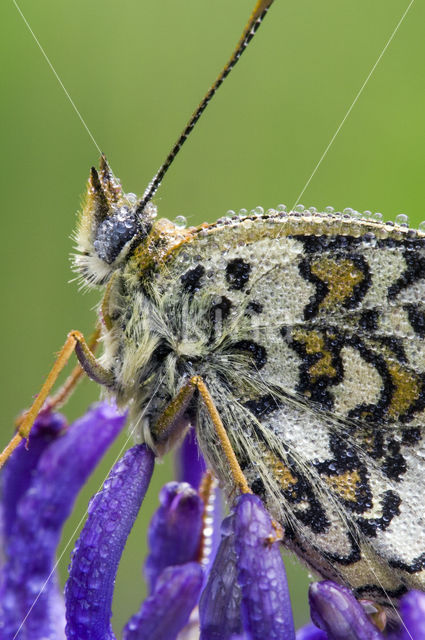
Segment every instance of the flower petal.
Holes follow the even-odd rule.
[[[73,552],[69,578],[65,588],[67,626],[66,631],[68,640],[112,640],[114,636],[110,622],[114,583],[119,562],[124,546],[147,490],[154,466],[154,453],[145,445],[137,445],[128,451],[111,471],[101,490],[92,500],[89,507],[89,516]]]
[[[245,630],[249,632],[253,640],[288,640],[295,639],[295,634],[290,599],[285,570],[278,543],[269,543],[276,535],[271,519],[258,497],[251,494],[245,494],[238,499],[235,510],[234,522],[236,559],[238,574],[238,581],[242,590],[242,617]]]
[[[369,619],[364,611],[363,607],[359,604],[349,589],[330,581],[323,581],[310,584],[309,598],[311,613],[311,618],[315,625],[326,632],[331,640],[381,640],[383,636]]]
[[[187,482],[194,488],[199,490],[207,468],[205,461],[199,447],[196,435],[196,431],[192,428],[188,432],[180,448],[177,452],[176,457],[177,476],[180,482]],[[207,572],[212,563],[220,543],[221,536],[220,531],[220,527],[223,517],[223,500],[220,489],[216,486],[213,490],[211,498],[210,504],[205,505],[205,517],[209,522],[204,521],[204,551],[207,564]]]
[[[425,640],[425,593],[414,590],[405,595],[401,600],[400,605],[400,611],[404,625],[403,629],[400,636],[400,640]]]
[[[295,638],[289,595],[284,567],[278,545],[269,542],[276,535],[270,517],[258,497],[248,494],[238,498],[234,512],[222,524],[222,539],[205,588],[200,600],[201,640],[228,640],[234,635],[246,633],[252,640],[275,639],[290,640]]]
[[[151,592],[153,591],[157,578],[167,566],[179,565],[197,560],[202,534],[204,504],[194,489],[187,483],[170,482],[161,489],[160,496],[160,506],[154,515],[149,528],[148,537],[150,552],[145,565],[145,573]]]
[[[6,551],[7,562],[3,569],[1,598],[3,607],[0,628],[5,638],[13,638],[19,628],[21,640],[56,639],[63,637],[64,616],[54,568],[55,553],[63,524],[70,513],[75,499],[80,489],[106,449],[122,428],[125,418],[108,405],[98,405],[79,420],[63,435],[50,444],[39,457],[38,465],[25,493],[22,487],[15,495],[22,494],[17,506]],[[52,416],[53,424],[58,418]]]
[[[43,412],[37,418],[32,428],[28,442],[22,441],[3,469],[1,477],[2,493],[3,533],[5,539],[9,537],[15,520],[17,507],[20,499],[28,489],[36,472],[36,468],[40,457],[45,450],[67,426],[65,417],[58,413]]]
[[[310,623],[297,630],[296,635],[296,640],[329,640],[328,635],[323,631],[311,623]]]
[[[177,465],[177,475],[180,482],[188,482],[193,488],[198,489],[203,475],[206,470],[206,465],[203,457],[198,445],[195,431],[192,427],[187,433],[180,448],[177,453],[176,459]]]
[[[208,581],[200,599],[199,605],[201,640],[229,640],[234,635],[238,635],[243,633],[240,611],[241,597],[241,590],[237,581],[236,556],[234,547],[233,514],[222,522],[222,538],[208,577]]]
[[[166,568],[157,581],[155,589],[151,596],[145,600],[139,613],[134,616],[125,627],[123,634],[123,640],[175,640],[176,636],[187,623],[192,611],[196,607],[203,581],[203,572],[201,566],[196,561],[181,565]]]

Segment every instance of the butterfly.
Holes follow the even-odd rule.
[[[197,120],[254,35],[273,0],[258,2],[233,56],[195,113],[141,199],[125,193],[104,156],[97,171],[93,167],[76,236],[78,252],[73,265],[85,283],[105,290],[99,311],[103,355],[97,360],[89,346],[79,332],[71,332],[51,375],[3,457],[25,436],[67,358],[75,349],[83,370],[130,410],[130,422],[160,456],[178,441],[190,425],[195,426],[202,451],[231,499],[238,491],[251,491],[260,496],[283,529],[285,544],[321,575],[350,585],[356,594],[386,605],[410,588],[424,589],[425,542],[420,490],[424,451],[423,439],[425,310],[422,303],[425,272],[424,235],[401,224],[392,225],[346,213],[273,210],[223,218],[214,224],[188,227],[158,218],[152,199],[165,174]]]

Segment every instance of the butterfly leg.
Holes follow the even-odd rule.
[[[188,424],[181,420],[196,390],[198,390],[211,419],[224,454],[228,462],[235,485],[240,493],[252,493],[234,452],[233,448],[212,397],[203,379],[199,376],[193,376],[180,390],[177,395],[170,403],[158,420],[153,430],[152,434],[155,444],[161,449],[171,437],[171,441],[176,438],[176,432]],[[276,533],[265,542],[268,544],[272,544],[283,539],[283,528],[273,518],[272,523]],[[212,478],[208,476],[208,482]]]
[[[241,469],[230,441],[212,397],[203,379],[199,376],[195,376],[191,379],[191,383],[197,388],[211,419],[218,438],[220,442],[222,450],[228,462],[234,483],[241,493],[252,493],[249,487],[246,479]]]
[[[184,420],[184,415],[196,390],[198,391],[210,416],[223,452],[228,462],[235,485],[241,493],[251,493],[250,489],[238,462],[214,401],[203,379],[199,376],[193,376],[180,390],[176,396],[169,404],[159,418],[153,429],[152,435],[155,445],[161,453],[166,451],[173,442],[187,425],[187,421]]]
[[[57,392],[52,397],[48,398],[44,407],[45,409],[50,410],[59,408],[64,405],[75,388],[82,376],[85,372],[83,368],[79,363],[74,368],[69,376]],[[98,325],[87,343],[90,352],[94,355],[99,343],[100,332],[100,328]],[[16,424],[19,426],[26,414],[19,418]]]
[[[234,481],[241,493],[252,493],[252,492],[241,469],[217,409],[210,393],[202,378],[197,376],[192,379],[196,385],[210,415],[212,420],[218,437],[221,443],[223,451],[228,461]],[[281,525],[273,519],[272,524],[276,533],[267,542],[270,544],[283,539],[283,531]]]
[[[43,406],[51,389],[55,383],[59,375],[67,363],[71,354],[75,351],[82,369],[86,372],[89,377],[106,386],[112,386],[113,382],[113,374],[100,366],[80,331],[71,331],[68,335],[66,340],[56,360],[43,385],[35,399],[31,407],[24,415],[18,424],[18,431],[0,455],[0,469],[13,451],[19,444],[23,440],[28,438],[33,424],[36,418]],[[67,381],[61,391],[59,401],[61,402],[71,391],[81,374],[78,372],[78,376],[71,374],[72,382]],[[55,405],[49,404],[48,409]]]

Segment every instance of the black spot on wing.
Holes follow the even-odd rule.
[[[246,310],[248,313],[261,314],[263,310],[263,305],[260,303],[256,301],[250,301],[247,305]]]
[[[404,251],[404,257],[407,266],[406,269],[398,279],[398,280],[389,287],[387,296],[389,300],[393,299],[404,289],[415,283],[418,280],[425,278],[425,258],[423,254],[415,251]]]
[[[211,324],[210,342],[211,342],[220,337],[223,331],[223,326],[230,313],[232,306],[232,302],[225,296],[215,298],[214,302],[209,310],[209,317]]]
[[[289,489],[281,492],[289,502],[294,505],[301,504],[301,508],[294,508],[293,512],[296,518],[305,525],[309,527],[313,533],[318,534],[326,533],[330,525],[325,511],[316,495],[310,482],[295,467],[296,471],[292,472],[296,474],[297,483]]]
[[[205,273],[205,268],[200,264],[194,268],[189,270],[181,276],[181,280],[184,290],[188,293],[193,294],[201,288],[201,280]]]
[[[407,312],[409,321],[413,329],[418,336],[425,339],[425,314],[422,308],[421,310],[418,305],[414,304],[409,304],[404,306],[405,311]]]
[[[250,485],[251,490],[254,494],[259,496],[261,499],[265,500],[267,496],[266,491],[266,489],[263,480],[259,477],[257,477]]]
[[[277,410],[281,405],[277,399],[270,394],[267,394],[257,399],[248,401],[243,405],[258,419],[264,417]]]
[[[324,258],[329,257],[336,268],[341,261],[351,263],[353,268],[362,279],[350,289],[352,290],[346,296],[344,300],[341,300],[336,304],[348,309],[353,309],[357,307],[366,294],[371,284],[371,277],[367,262],[362,256],[355,253],[342,253],[324,254]],[[308,257],[301,261],[298,266],[300,274],[304,279],[312,283],[315,287],[315,292],[312,296],[310,301],[306,306],[304,310],[304,319],[309,320],[315,317],[318,313],[322,305],[325,301],[330,291],[328,282],[314,273],[315,267],[315,263],[317,256]],[[331,270],[328,278],[334,279]],[[317,263],[320,267],[320,258]]]
[[[402,339],[394,336],[379,336],[377,339],[378,342],[389,349],[399,362],[403,363],[407,363],[407,358]]]
[[[395,568],[403,570],[410,574],[416,573],[422,571],[425,567],[425,553],[423,553],[410,563],[405,563],[401,561],[395,560],[389,560],[389,565]]]
[[[384,589],[380,586],[372,584],[368,584],[352,590],[357,598],[365,598],[366,597],[386,606],[388,606],[388,597],[393,598],[399,598],[409,590],[404,584],[392,590],[388,588]]]
[[[413,446],[419,443],[422,437],[421,429],[417,427],[404,428],[402,434],[402,444],[409,446]]]
[[[333,433],[329,436],[329,442],[330,448],[334,457],[324,461],[313,463],[319,474],[329,477],[337,479],[342,476],[347,472],[355,472],[360,480],[354,484],[355,499],[345,499],[344,494],[335,489],[337,497],[351,511],[357,514],[361,514],[370,509],[373,503],[371,490],[367,470],[361,463],[353,446],[350,446],[346,438]]]
[[[407,468],[405,459],[400,451],[400,443],[394,440],[390,440],[388,444],[388,454],[382,466],[383,471],[387,477],[395,481],[399,481],[401,476],[406,472]]]
[[[235,258],[227,264],[226,271],[226,279],[230,289],[241,290],[244,288],[248,281],[251,270],[251,265],[245,262],[240,258]]]
[[[400,513],[399,507],[401,503],[400,497],[393,491],[390,490],[385,492],[381,504],[382,512],[382,516],[378,518],[370,518],[360,517],[356,519],[357,523],[364,534],[369,538],[376,537],[378,531],[387,529],[394,517]]]
[[[371,309],[362,312],[359,319],[359,325],[362,330],[369,332],[373,332],[377,330],[378,326],[378,321],[379,315],[377,309]]]
[[[252,356],[255,366],[257,370],[261,369],[266,364],[267,360],[267,353],[265,348],[257,343],[253,341],[249,340],[242,340],[232,344],[232,349],[239,351],[243,351],[248,352]]]
[[[230,313],[232,307],[232,303],[226,296],[222,296],[217,298],[215,303],[212,305],[210,313],[211,313],[211,318],[212,322],[221,321],[227,319]]]

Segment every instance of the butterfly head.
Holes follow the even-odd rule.
[[[114,176],[104,155],[101,155],[99,171],[92,167],[88,182],[87,192],[76,235],[78,253],[74,258],[74,267],[88,285],[102,285],[107,281],[113,271],[122,264],[135,244],[147,236],[151,229],[156,215],[156,207],[150,202],[141,211],[137,196],[131,193],[125,194],[118,179]]]

